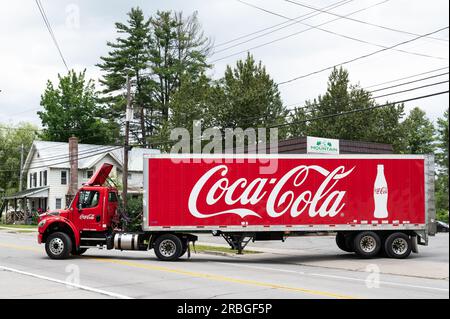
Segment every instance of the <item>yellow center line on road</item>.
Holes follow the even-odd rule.
[[[93,258],[93,257],[84,256],[84,258],[92,259],[100,262],[111,263],[131,267],[177,274],[193,277],[202,278],[216,281],[236,283],[246,285],[250,285],[268,288],[299,292],[307,294],[340,299],[358,299],[355,297],[322,291],[282,285],[245,279],[241,279],[212,274],[188,271],[184,270],[140,263],[114,259]]]
[[[0,247],[10,248],[14,249],[21,250],[31,251],[38,252],[42,253],[43,251],[42,249],[38,249],[30,246],[21,246],[12,244],[8,244],[0,243]]]
[[[246,279],[241,279],[219,275],[199,272],[188,271],[179,269],[128,261],[116,259],[103,258],[84,256],[81,259],[91,260],[103,263],[107,263],[130,267],[143,269],[162,272],[177,274],[191,277],[202,278],[217,281],[241,284],[242,285],[249,285],[289,291],[302,293],[324,297],[343,299],[356,299],[356,297],[317,290],[270,283]],[[0,247],[10,248],[20,250],[24,250],[38,252],[43,252],[43,251],[34,247],[0,243]]]

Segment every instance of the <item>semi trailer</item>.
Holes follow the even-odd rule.
[[[63,259],[73,255],[80,255],[90,248],[145,251],[153,249],[159,260],[174,261],[186,254],[190,255],[190,243],[195,244],[200,233],[223,237],[231,247],[240,253],[250,241],[282,240],[294,236],[334,234],[338,248],[365,258],[381,256],[393,258],[407,258],[411,252],[418,253],[418,245],[427,245],[429,237],[436,233],[434,198],[434,161],[432,155],[286,155],[271,154],[259,155],[151,154],[143,157],[143,207],[140,231],[128,231],[124,228],[123,217],[119,210],[119,190],[107,182],[112,164],[103,164],[78,191],[67,209],[41,213],[38,226],[38,242],[44,244],[47,255],[53,259]]]

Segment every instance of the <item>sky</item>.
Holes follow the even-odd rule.
[[[108,0],[41,0],[68,67],[80,71],[86,69],[88,77],[98,80],[102,72],[95,66],[108,51],[106,41],[113,41],[116,36],[114,22],[126,22],[126,14],[132,7],[140,6],[147,17],[159,10],[172,10],[183,11],[186,16],[196,10],[205,35],[214,42],[216,52],[208,59],[214,66],[208,73],[216,79],[222,76],[227,65],[233,65],[250,51],[257,60],[261,60],[276,83],[281,83],[297,77],[327,68],[364,55],[370,55],[343,66],[349,71],[351,82],[373,90],[443,73],[448,73],[426,80],[377,92],[376,96],[448,80],[449,36],[448,28],[432,35],[433,39],[424,37],[394,48],[408,52],[387,50],[371,55],[375,51],[417,38],[417,37],[449,26],[449,2],[445,0],[349,0],[345,1],[329,0],[294,0],[304,5],[317,8],[324,8],[337,3],[343,4],[329,11],[335,15],[296,5],[284,0],[244,0],[247,4],[237,0],[168,0],[138,1]],[[66,70],[40,14],[35,0],[4,1],[0,11],[0,123],[14,124],[25,121],[41,125],[36,112],[41,110],[40,97],[45,90],[47,79],[56,83],[58,73],[65,74]],[[325,92],[329,70],[278,86],[284,104],[291,108],[303,105],[305,100],[312,99]],[[446,94],[405,103],[407,112],[416,105],[422,108],[434,123],[448,107],[450,97]],[[377,102],[396,101],[448,90],[449,82],[412,91],[379,98]],[[225,45],[220,44],[284,22],[281,26],[291,25],[269,34],[273,28]],[[375,87],[370,86],[441,68],[445,69]],[[292,23],[292,19],[305,15],[311,17],[298,23]],[[362,9],[366,9],[349,16],[352,20],[339,17]],[[319,25],[322,30],[314,29],[301,31]],[[391,29],[410,32],[396,32]]]

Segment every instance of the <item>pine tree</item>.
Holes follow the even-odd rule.
[[[104,88],[102,92],[104,95],[102,100],[106,105],[105,109],[108,118],[115,120],[124,118],[126,103],[126,80],[128,75],[132,87],[133,101],[133,107],[137,109],[138,125],[131,125],[131,130],[134,132],[138,142],[145,145],[145,138],[147,135],[147,126],[153,127],[153,123],[147,124],[148,117],[147,113],[153,114],[153,106],[150,87],[151,85],[148,74],[150,25],[150,21],[144,17],[143,11],[138,7],[132,8],[128,15],[128,20],[126,24],[119,22],[115,23],[116,31],[120,36],[113,42],[107,42],[107,45],[112,49],[107,56],[101,57],[102,63],[98,64],[101,70],[105,72],[104,77],[100,81]]]
[[[252,128],[267,127],[283,123],[287,114],[286,109],[283,105],[277,85],[267,72],[261,61],[257,64],[252,55],[248,54],[246,60],[238,60],[235,67],[227,66],[224,76],[218,83],[219,92],[216,101],[215,109],[214,113],[215,117],[215,124],[223,130],[226,128],[240,128],[244,130],[248,128]]]

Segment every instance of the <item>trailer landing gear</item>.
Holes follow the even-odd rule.
[[[221,233],[221,236],[225,239],[232,249],[237,250],[238,254],[242,254],[242,252],[247,245],[253,237],[254,236],[248,236],[245,234],[231,234]]]

